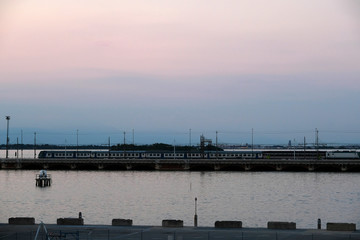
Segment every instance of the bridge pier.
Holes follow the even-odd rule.
[[[308,165],[307,168],[308,166],[308,171],[314,171],[315,170],[315,166],[313,165]]]
[[[22,167],[22,165],[19,161],[16,165],[16,169],[21,169]]]
[[[183,165],[183,170],[189,170],[190,168],[189,164],[187,163]]]
[[[246,164],[244,167],[245,171],[250,171],[252,168],[253,167],[249,164]]]
[[[214,170],[217,171],[221,170],[221,166],[219,164],[215,164],[214,166]]]
[[[348,170],[348,166],[344,164],[342,164],[341,167],[341,171],[344,172]]]

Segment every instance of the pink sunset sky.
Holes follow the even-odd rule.
[[[123,130],[129,133],[135,128],[140,142],[173,141],[176,137],[179,143],[187,143],[187,131],[193,129],[195,143],[201,133],[212,136],[219,130],[221,142],[230,143],[249,142],[249,133],[254,127],[259,142],[286,142],[290,139],[301,140],[305,135],[310,141],[314,141],[314,129],[319,128],[323,142],[360,142],[360,2],[356,0],[319,0],[315,1],[275,0],[170,1],[160,0],[148,1],[106,0],[53,1],[37,0],[0,0],[0,107],[4,121],[0,129],[0,144],[4,143],[5,115],[11,115],[11,140],[15,142],[22,128],[32,138],[32,133],[38,130],[40,139],[52,134],[61,143],[64,137],[60,132],[74,133],[77,129],[84,134],[82,140],[97,143],[112,135],[115,141],[121,141]],[[74,136],[68,136],[68,142],[74,142]],[[161,137],[161,132],[166,133],[169,137]],[[153,137],[144,137],[150,132]],[[98,140],[90,140],[90,135]]]

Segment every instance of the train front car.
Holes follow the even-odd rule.
[[[359,157],[360,152],[349,150],[337,150],[333,151],[327,151],[326,153],[326,157],[329,159],[359,159],[360,155]]]
[[[40,151],[38,155],[38,158],[47,158],[48,156],[48,151]]]

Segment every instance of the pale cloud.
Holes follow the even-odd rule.
[[[355,31],[356,24],[351,17],[347,16],[344,5],[337,1],[318,1],[313,3],[290,1],[214,1],[210,3],[202,1],[189,1],[168,3],[163,1],[135,3],[133,1],[109,2],[102,4],[96,1],[70,3],[72,8],[68,8],[69,1],[50,3],[39,0],[30,2],[18,3],[8,11],[5,29],[5,38],[0,46],[5,58],[12,60],[5,63],[4,68],[15,70],[19,64],[25,70],[55,70],[59,68],[105,68],[138,73],[169,76],[213,74],[226,73],[230,74],[287,73],[322,71],[330,68],[335,71],[358,69],[360,50]]]

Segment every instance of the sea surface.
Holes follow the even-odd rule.
[[[289,221],[296,222],[298,228],[317,228],[317,218],[322,219],[323,229],[327,222],[342,222],[355,223],[360,227],[360,173],[327,173],[305,172],[223,172],[129,171],[48,171],[52,177],[52,183],[50,187],[41,188],[35,186],[35,175],[39,171],[31,170],[0,170],[0,223],[7,223],[9,217],[35,217],[36,222],[56,223],[57,218],[68,217],[77,217],[79,212],[82,212],[85,224],[110,224],[113,218],[133,219],[134,225],[160,225],[163,219],[182,219],[185,226],[194,226],[195,198],[197,199],[198,226],[214,226],[215,220],[241,220],[244,227],[266,227],[267,221]],[[33,151],[26,151],[26,154],[33,155]],[[5,154],[1,151],[1,158]],[[11,152],[12,158],[15,153]]]

